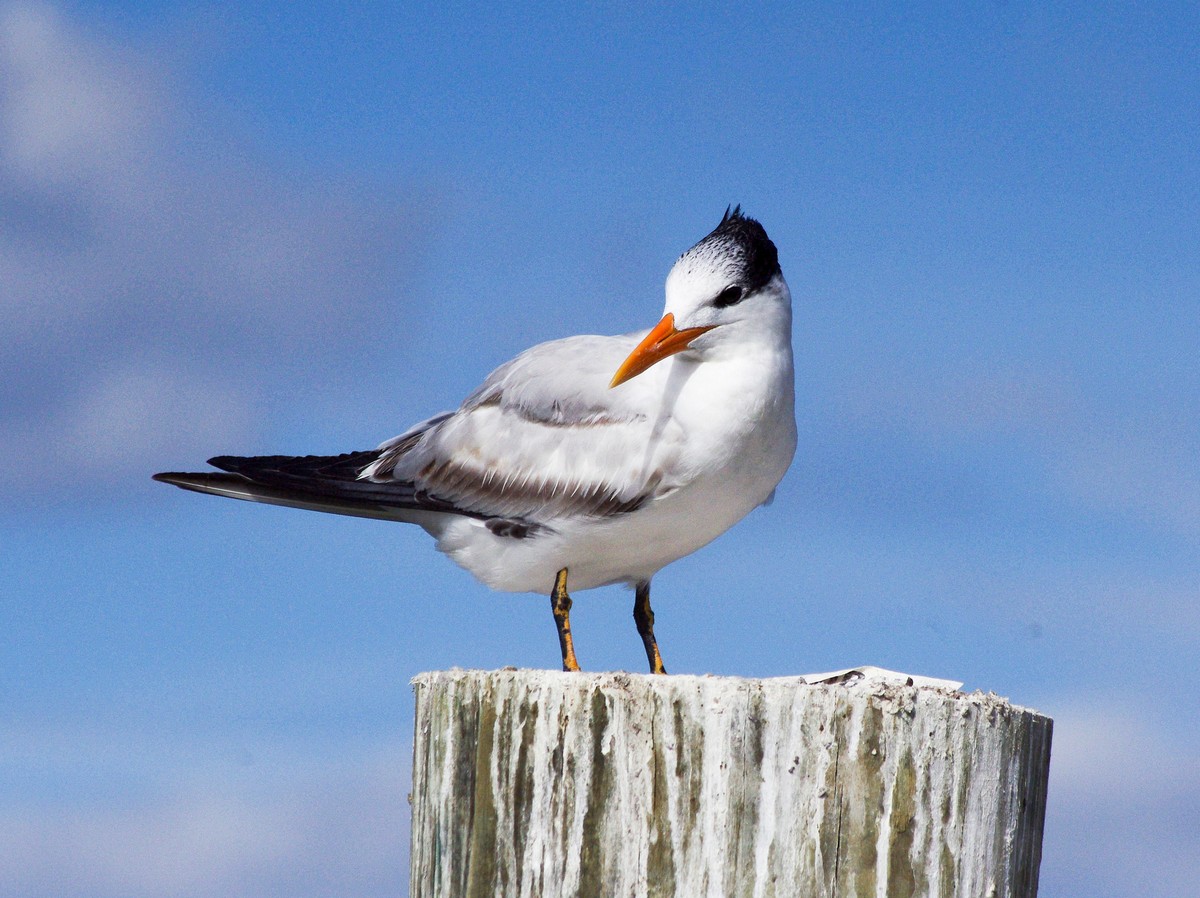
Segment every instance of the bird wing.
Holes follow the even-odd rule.
[[[420,522],[427,513],[463,514],[484,518],[422,492],[412,484],[396,481],[376,483],[359,479],[362,469],[380,457],[378,449],[333,456],[220,456],[208,460],[222,472],[166,472],[153,475],[154,479],[198,492],[251,501],[369,518]]]
[[[380,446],[380,457],[363,470],[361,478],[374,483],[410,482],[419,495],[426,495],[474,515],[542,522],[573,516],[607,516],[625,513],[679,486],[672,464],[683,438],[677,426],[658,411],[651,393],[635,382],[613,391],[607,386],[614,372],[644,333],[616,337],[578,336],[536,346],[495,370],[455,413],[431,420]]]

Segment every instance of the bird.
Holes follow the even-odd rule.
[[[634,587],[634,621],[652,674],[666,673],[654,630],[649,584],[660,569],[710,543],[759,506],[770,502],[796,451],[791,297],[774,244],[761,224],[738,207],[726,210],[718,225],[679,257],[666,276],[664,315],[652,329],[614,336],[578,335],[537,344],[494,370],[456,410],[432,416],[373,449],[328,456],[219,456],[208,460],[215,472],[154,474],[154,479],[192,491],[269,504],[417,524],[434,537],[439,550],[495,591],[548,593],[564,671],[580,670],[570,625],[571,593],[617,583]]]

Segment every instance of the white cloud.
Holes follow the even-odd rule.
[[[178,455],[176,447],[198,445],[210,440],[214,445],[233,444],[251,428],[248,404],[240,395],[235,385],[222,382],[206,372],[190,372],[168,365],[141,362],[130,364],[95,380],[80,398],[79,406],[67,407],[61,423],[62,444],[80,449],[69,469],[72,477],[88,478],[118,474],[133,477],[145,474],[149,463]]]
[[[408,851],[407,748],[398,745],[393,751],[323,765],[313,760],[303,768],[246,777],[226,776],[210,771],[186,785],[177,780],[148,799],[105,805],[32,803],[0,811],[0,893],[36,898],[65,895],[200,898],[223,896],[394,895],[403,892]]]
[[[1075,800],[1090,800],[1101,794],[1108,801],[1155,800],[1182,792],[1200,792],[1200,757],[1189,744],[1191,737],[1172,730],[1147,709],[1132,707],[1129,702],[1115,699],[1106,707],[1069,707],[1056,713],[1054,740],[1054,790]]]
[[[0,284],[0,326],[7,348],[0,356],[0,455],[9,460],[0,489],[20,491],[26,471],[86,469],[89,479],[72,490],[102,489],[159,459],[167,446],[228,451],[252,437],[253,408],[265,397],[284,393],[287,376],[321,381],[320,367],[346,368],[367,348],[384,345],[372,326],[395,321],[396,279],[413,258],[414,231],[424,227],[379,186],[289,172],[286,160],[243,153],[216,120],[183,106],[161,61],[169,52],[134,54],[88,35],[47,4],[0,4]]]
[[[897,361],[887,367],[887,379],[859,373],[839,384],[831,400],[833,414],[857,428],[905,433],[929,447],[966,453],[978,478],[986,480],[988,467],[998,459],[1025,459],[1030,486],[1047,486],[1059,501],[1106,514],[1115,514],[1190,537],[1200,536],[1200,471],[1194,463],[1194,449],[1200,422],[1184,398],[1188,391],[1181,385],[1176,393],[1165,387],[1153,396],[1134,396],[1117,384],[1086,387],[1073,377],[1042,363],[1013,361],[960,365],[951,357],[927,357],[917,369]]]
[[[1198,735],[1193,721],[1116,698],[1110,702],[1070,707],[1056,712],[1042,886],[1042,894],[1094,898],[1140,895],[1150,898],[1191,894],[1200,878],[1200,856],[1195,849],[1200,833],[1200,755],[1193,748]]]
[[[98,175],[111,185],[127,167],[135,164],[146,142],[148,126],[161,102],[148,81],[113,49],[104,48],[73,32],[57,11],[47,4],[11,3],[0,10],[0,60],[5,76],[2,155],[5,163],[31,186],[96,184]]]
[[[382,689],[396,688],[394,665],[381,656],[360,656],[336,660],[307,658],[278,668],[268,664],[250,676],[238,665],[218,665],[177,677],[164,672],[131,682],[115,696],[92,695],[67,707],[35,702],[0,719],[0,895],[28,898],[148,898],[167,895],[179,898],[356,895],[402,895],[407,878],[411,741],[391,724],[373,725],[362,714],[364,686],[378,686],[366,704],[379,702]]]

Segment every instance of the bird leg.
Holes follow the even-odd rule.
[[[569,612],[573,603],[567,591],[567,568],[563,568],[557,573],[551,596],[552,610],[558,634],[564,671],[579,671],[580,667],[575,656],[569,618]]]
[[[656,674],[666,674],[656,640],[654,632],[654,615],[650,603],[650,585],[648,581],[637,584],[636,588],[633,614],[636,625],[644,645],[651,673]]]

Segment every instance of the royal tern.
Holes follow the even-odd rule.
[[[772,496],[796,448],[790,296],[775,248],[760,224],[737,209],[727,211],[718,226],[679,258],[666,279],[664,316],[653,329],[619,336],[577,336],[538,344],[495,370],[457,410],[432,417],[370,451],[333,456],[216,457],[209,461],[223,473],[160,473],[154,478],[186,489],[234,498],[336,513],[416,523],[437,539],[437,548],[489,586],[502,591],[550,593],[565,670],[579,670],[570,631],[568,577],[573,591],[622,582],[635,588],[634,617],[652,672],[664,674],[649,598],[650,579],[664,566],[704,546]]]

